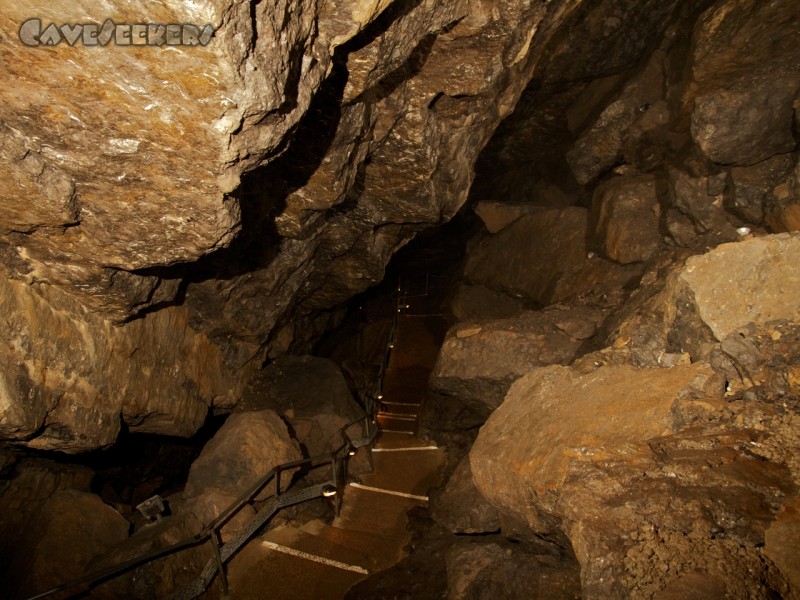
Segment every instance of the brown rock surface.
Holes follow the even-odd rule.
[[[667,229],[678,244],[685,247],[706,249],[724,242],[736,240],[737,236],[729,215],[724,211],[722,190],[715,190],[712,178],[706,177],[696,177],[689,173],[677,168],[669,168],[668,173],[668,200],[671,211],[677,211],[683,219],[667,218]]]
[[[303,447],[306,454],[312,456],[327,453],[341,444],[340,429],[359,418],[364,412],[354,400],[340,368],[331,360],[310,356],[286,356],[278,358],[265,369],[259,379],[255,390],[237,406],[237,410],[246,412],[269,407],[283,416],[292,427],[297,440]]]
[[[800,559],[796,550],[800,545],[800,499],[796,496],[784,503],[774,522],[770,526],[765,535],[765,554],[785,573],[796,598],[798,594],[796,590],[800,590]]]
[[[23,458],[13,455],[4,457],[4,467],[0,472],[0,542],[0,580],[5,582],[13,578],[14,573],[9,573],[9,569],[18,553],[17,544],[26,537],[26,528],[31,517],[43,503],[61,491],[69,490],[89,493],[94,474],[89,468],[72,465],[60,464],[51,460]]]
[[[230,406],[235,400],[238,386],[225,366],[220,348],[190,326],[186,309],[178,307],[160,311],[120,327],[96,314],[85,314],[73,299],[51,286],[32,286],[4,278],[0,283],[0,309],[6,317],[0,325],[7,343],[0,351],[4,368],[0,373],[0,431],[3,437],[20,441],[35,448],[77,452],[111,444],[117,438],[121,415],[131,430],[185,436],[193,434],[204,422],[210,405]]]
[[[497,233],[522,216],[542,209],[541,208],[530,204],[509,204],[498,202],[479,202],[475,208],[475,212],[480,218],[489,233]]]
[[[794,165],[794,156],[790,154],[776,156],[751,166],[745,167],[733,167],[730,171],[730,192],[725,203],[726,209],[751,223],[760,224],[764,215],[764,205],[782,192],[777,191],[773,192],[774,188],[785,181]],[[792,185],[787,181],[784,185],[788,188]],[[783,192],[788,194],[791,190],[787,189]]]
[[[193,582],[213,553],[210,542],[203,545],[190,547],[129,571],[102,584],[92,590],[92,597],[104,600],[139,598],[165,598]],[[88,566],[88,571],[93,572],[114,566],[191,538],[202,530],[203,525],[192,513],[182,512],[142,528],[124,542],[118,544]]]
[[[564,569],[562,564],[550,557],[523,554],[492,543],[488,544],[457,544],[449,549],[446,558],[448,585],[447,600],[480,600],[486,598],[528,598],[532,600],[576,600],[581,598],[580,586],[574,573]]]
[[[632,367],[605,367],[585,376],[576,375],[568,367],[554,366],[536,369],[519,380],[511,389],[501,407],[496,410],[484,426],[470,454],[475,481],[482,493],[496,505],[513,512],[535,530],[546,530],[548,521],[560,500],[559,490],[563,486],[572,462],[605,460],[629,454],[634,458],[646,441],[672,432],[675,406],[678,396],[688,397],[695,388],[702,396],[702,388],[711,377],[711,369],[695,366],[670,369],[638,370]],[[526,508],[525,497],[537,498],[536,507]],[[514,431],[526,431],[524,436],[514,435]]]
[[[760,325],[783,318],[794,323],[800,320],[800,235],[782,234],[747,240],[738,243],[722,245],[710,253],[690,258],[680,276],[682,280],[693,292],[699,316],[720,341],[732,332],[750,323]]]
[[[594,194],[592,212],[595,240],[608,258],[623,264],[647,261],[658,248],[661,241],[659,229],[659,208],[655,178],[646,176],[635,178],[616,178],[597,188]]]
[[[454,533],[461,534],[492,533],[500,530],[500,522],[496,509],[487,502],[475,485],[472,474],[468,455],[462,459],[450,477],[442,493],[432,500],[431,516],[444,527]]]
[[[585,236],[589,212],[582,208],[572,207],[563,210],[553,209],[523,216],[497,234],[485,238],[468,250],[464,276],[472,283],[499,290],[511,296],[524,297],[530,301],[542,304],[557,302],[560,298],[553,297],[552,291],[565,271],[585,260],[587,253]]]
[[[217,489],[237,497],[245,491],[272,468],[280,464],[300,459],[301,453],[296,443],[290,437],[286,426],[277,414],[270,410],[233,413],[203,450],[191,468],[184,495],[188,499],[203,495],[207,491]]]
[[[666,262],[655,261],[642,280],[643,286],[621,310],[623,322],[609,339],[611,346],[578,359],[571,367],[537,367],[514,383],[502,403],[483,426],[470,454],[474,481],[483,495],[506,517],[527,523],[537,533],[564,531],[581,564],[584,597],[702,597],[708,593],[739,597],[786,595],[796,576],[793,555],[785,549],[795,538],[793,497],[800,478],[798,420],[798,315],[795,265],[796,235],[780,234],[721,245],[708,253]],[[706,583],[692,588],[699,577]],[[659,365],[671,368],[640,368]]]
[[[794,167],[789,174],[772,189],[765,202],[765,220],[773,232],[788,232],[800,230],[800,160],[796,154]],[[779,160],[774,159],[769,163],[773,164]]]
[[[85,575],[89,563],[119,543],[127,539],[130,525],[128,521],[94,494],[72,490],[57,491],[35,511],[22,537],[15,542],[16,553],[10,568],[11,578],[16,584],[16,589],[8,596],[14,598],[25,598]]]
[[[690,96],[693,106],[691,121],[692,136],[705,155],[714,162],[724,164],[750,165],[793,149],[797,146],[792,133],[793,105],[800,87],[800,47],[797,43],[797,29],[800,22],[800,8],[791,0],[761,3],[744,0],[720,0],[704,12],[696,27],[692,52],[692,88]]]
[[[457,289],[451,303],[450,309],[454,317],[459,321],[486,319],[497,319],[510,318],[524,311],[524,305],[519,299],[513,298],[480,285],[461,284]]]
[[[391,255],[421,229],[446,222],[466,200],[475,159],[500,121],[512,111],[554,33],[569,22],[578,7],[566,2],[541,3],[445,1],[251,4],[235,0],[188,4],[171,0],[145,7],[122,0],[113,0],[105,8],[119,22],[210,24],[215,32],[207,46],[75,46],[28,47],[19,40],[20,25],[35,14],[43,23],[84,23],[103,18],[89,2],[6,3],[0,24],[2,77],[0,196],[0,257],[8,279],[36,285],[65,319],[94,332],[91,342],[111,355],[134,354],[131,372],[116,381],[146,382],[163,368],[178,374],[173,382],[166,374],[149,385],[119,383],[124,393],[104,389],[104,364],[62,394],[25,372],[33,386],[19,378],[21,362],[64,371],[45,346],[48,336],[4,362],[3,379],[14,400],[7,434],[42,448],[82,449],[110,443],[121,406],[127,422],[142,430],[184,435],[195,430],[205,404],[233,405],[240,394],[238,385],[268,351],[274,334],[298,320],[298,345],[310,343],[304,328],[326,310],[379,280]],[[137,336],[158,321],[155,345],[195,336],[206,347],[202,353],[174,342],[175,359],[165,350],[151,354]],[[615,63],[627,63],[643,46],[640,39],[614,52]],[[14,321],[32,315],[17,305],[7,312]],[[630,2],[625,5],[643,22],[656,23]],[[32,401],[26,409],[20,398],[30,392]]]
[[[527,311],[514,318],[489,321],[463,322],[452,328],[446,336],[430,378],[429,385],[433,391],[457,397],[486,415],[500,404],[509,386],[518,378],[538,365],[570,363],[585,340],[593,336],[602,317],[601,311],[586,307],[572,311],[556,306],[541,312]]]
[[[686,257],[685,251],[664,262],[656,262],[642,278],[642,286],[606,324],[610,333],[608,341],[615,349],[625,352],[629,361],[640,366],[667,366],[682,355],[691,360],[708,360],[722,341],[732,348],[741,343],[733,338],[750,338],[754,333],[749,328],[764,329],[774,322],[796,323],[799,310],[796,289],[800,280],[797,273],[795,256],[800,246],[798,234],[776,234],[718,246],[705,254]],[[742,382],[741,377],[728,369],[727,374],[732,382]]]
[[[520,379],[483,428],[470,454],[476,485],[497,508],[527,522],[534,531],[543,532],[560,528],[568,534],[582,568],[583,595],[588,598],[656,597],[659,590],[672,589],[696,569],[722,587],[727,595],[743,597],[753,594],[787,593],[787,576],[764,557],[761,549],[766,531],[788,492],[794,488],[794,467],[787,462],[788,454],[775,455],[771,448],[796,446],[798,438],[780,423],[786,419],[770,406],[757,407],[747,402],[726,403],[722,398],[724,379],[715,375],[708,364],[699,363],[667,369],[639,369],[628,366],[605,366],[581,376],[569,368],[553,366],[539,369]],[[753,429],[751,411],[758,411],[763,428]]]

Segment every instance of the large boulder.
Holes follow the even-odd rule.
[[[455,396],[486,416],[499,405],[510,385],[518,378],[537,365],[568,364],[575,356],[581,346],[595,334],[602,317],[602,311],[586,307],[571,311],[558,305],[542,311],[527,311],[515,318],[459,323],[449,331],[442,345],[429,381],[430,388],[437,393]]]
[[[15,584],[5,583],[13,588],[8,597],[17,598],[26,598],[85,575],[92,560],[108,552],[112,547],[128,538],[130,523],[121,515],[94,494],[73,490],[63,490],[56,492],[37,509],[30,519],[22,537],[14,542],[15,555],[10,566],[10,578]]]
[[[800,88],[800,47],[797,43],[797,28],[800,21],[800,9],[793,0],[760,3],[747,0],[719,0],[702,15],[695,29],[692,52],[691,134],[701,151],[713,162],[723,164],[750,165],[796,148],[793,131],[794,103]]]
[[[585,598],[619,598],[641,595],[648,597],[696,572],[713,581],[729,596],[745,597],[753,592],[786,594],[788,575],[763,558],[762,549],[767,529],[797,480],[786,460],[799,441],[783,424],[787,417],[772,406],[755,408],[744,400],[733,404],[723,399],[725,381],[706,362],[663,369],[640,369],[626,365],[601,367],[584,375],[560,365],[538,369],[518,381],[482,429],[470,454],[475,482],[483,494],[501,511],[526,522],[538,536],[562,529],[570,539],[581,566],[583,593]],[[703,598],[703,588],[684,597]],[[761,426],[754,430],[752,418],[760,419]]]
[[[255,389],[237,406],[237,411],[250,411],[268,407],[280,413],[291,426],[294,436],[309,457],[327,453],[342,444],[341,429],[357,420],[364,412],[355,401],[340,368],[332,360],[310,356],[292,356],[286,355],[278,358],[265,369]]]
[[[483,495],[505,516],[523,522],[538,535],[560,531],[567,535],[582,566],[583,593],[587,598],[646,597],[705,597],[709,594],[745,597],[753,593],[786,595],[797,574],[796,563],[788,547],[797,541],[793,509],[800,476],[800,438],[795,427],[800,417],[800,345],[799,235],[779,234],[722,245],[709,252],[670,264],[657,264],[642,280],[656,291],[639,291],[621,311],[623,323],[613,326],[608,348],[584,356],[570,366],[538,367],[517,380],[481,430],[470,456],[474,481]]]
[[[634,460],[639,447],[651,438],[672,433],[677,403],[681,396],[691,403],[693,395],[703,397],[705,386],[714,373],[706,366],[689,366],[661,369],[640,370],[629,366],[603,367],[587,375],[577,374],[569,367],[551,366],[534,370],[514,384],[503,402],[483,427],[470,454],[474,479],[482,493],[495,504],[526,522],[536,531],[546,531],[562,499],[559,491],[566,481],[573,462],[611,459],[624,460],[628,443]],[[528,497],[536,498],[536,504],[530,507],[525,504]]]
[[[447,600],[482,600],[488,598],[526,598],[532,600],[577,600],[582,598],[577,568],[573,565],[565,566],[565,562],[549,556],[540,556],[512,550],[495,543],[481,544],[464,542],[455,544],[449,548],[445,557],[448,587]]]
[[[704,255],[693,257],[687,260],[685,269],[680,273],[680,279],[693,293],[699,316],[718,340],[722,340],[731,333],[749,323],[760,325],[783,318],[794,323],[800,321],[800,234],[779,234],[723,245]]]
[[[800,235],[785,233],[747,239],[735,243],[723,244],[706,254],[684,257],[670,264],[658,264],[642,278],[646,283],[610,321],[608,342],[616,348],[630,353],[631,362],[643,366],[664,365],[678,355],[685,355],[692,360],[708,360],[723,341],[730,347],[738,343],[736,339],[751,336],[745,330],[749,327],[763,328],[775,321],[797,322],[800,318],[800,272],[797,267],[800,256]],[[731,386],[742,381],[741,376],[728,370]]]
[[[651,176],[615,178],[597,188],[593,197],[592,218],[594,229],[593,233],[597,244],[608,258],[623,264],[646,261],[655,253],[661,241],[659,226],[660,210],[656,188],[656,179],[652,175]]]
[[[450,531],[457,534],[480,534],[500,531],[500,524],[499,517],[495,508],[487,502],[475,485],[473,480],[469,458],[468,455],[461,460],[448,481],[443,491],[432,499],[431,515],[438,523]]]
[[[587,259],[586,236],[588,217],[586,209],[575,207],[564,209],[551,209],[523,216],[498,233],[485,238],[468,250],[464,276],[473,283],[501,291],[513,297],[523,297],[532,302],[546,304],[560,300],[551,293],[565,271]]]
[[[188,500],[213,490],[221,490],[235,499],[275,466],[300,459],[302,455],[296,442],[291,439],[286,425],[273,410],[234,413],[229,416],[225,423],[206,445],[191,467],[184,494]]]

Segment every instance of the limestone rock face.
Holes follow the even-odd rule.
[[[703,14],[696,27],[692,61],[692,72],[694,83],[691,125],[692,136],[705,155],[715,163],[749,165],[794,149],[796,142],[791,132],[794,113],[793,104],[800,88],[800,50],[796,42],[800,13],[796,3],[786,0],[764,4],[742,0],[734,1],[726,0],[717,2]],[[764,35],[764,27],[770,27],[771,34]]]
[[[783,319],[792,322],[800,321],[800,246],[800,235],[780,234],[721,246],[714,251],[688,260],[681,278],[693,292],[699,316],[718,340],[722,340],[732,332],[750,323],[760,325]]]
[[[93,494],[71,490],[57,491],[31,516],[30,523],[21,540],[15,541],[17,552],[10,568],[12,580],[16,580],[17,589],[9,596],[23,598],[41,592],[84,575],[90,562],[127,538],[130,525],[125,518]]]
[[[499,598],[506,597],[529,598],[533,600],[576,600],[581,598],[580,586],[575,573],[564,569],[558,561],[546,556],[527,555],[496,544],[472,544],[465,543],[452,546],[445,557],[448,583],[447,600],[476,600],[493,597]]]
[[[101,446],[114,439],[119,414],[137,430],[184,435],[192,434],[208,406],[230,408],[240,396],[239,385],[275,342],[300,349],[326,327],[322,312],[380,280],[390,256],[422,229],[447,222],[466,200],[476,158],[499,122],[510,113],[537,66],[541,48],[569,19],[579,4],[424,0],[420,2],[266,3],[220,0],[189,4],[173,0],[145,7],[125,0],[111,0],[100,14],[92,2],[6,2],[0,24],[2,77],[5,83],[0,92],[0,259],[4,277],[41,299],[35,312],[25,312],[18,301],[7,307],[11,322],[37,332],[35,343],[3,351],[3,435],[40,448],[75,450]],[[82,38],[71,45],[63,33],[48,34],[58,45],[27,46],[19,37],[23,22],[37,18],[27,31],[38,41],[50,24],[98,23],[103,43],[106,14],[124,29],[125,23],[194,24],[214,31],[204,45],[85,45]],[[92,347],[108,357],[134,356],[124,377],[90,362],[73,370],[60,363],[80,360]],[[70,356],[53,358],[52,339],[36,323],[54,312],[72,326],[58,344],[71,346]],[[57,376],[54,385],[41,377],[45,369]]]
[[[656,366],[685,353],[694,360],[710,359],[714,348],[721,342],[735,343],[737,338],[751,335],[742,331],[753,327],[762,329],[774,322],[796,323],[800,312],[796,293],[800,284],[796,260],[800,239],[797,234],[777,234],[719,246],[709,253],[689,257],[684,264],[673,268],[660,285],[652,285],[650,295],[634,294],[629,305],[615,315],[609,342],[615,347],[629,351],[632,362],[641,366]],[[741,380],[740,376],[730,373],[732,381]]]
[[[486,501],[477,488],[473,480],[469,458],[465,457],[458,465],[451,476],[442,493],[434,499],[432,506],[432,515],[435,520],[452,532],[462,534],[488,533],[499,531],[500,523],[496,509]]]
[[[747,595],[755,591],[785,595],[796,580],[797,567],[785,545],[796,541],[794,510],[800,465],[795,455],[800,442],[795,425],[798,418],[798,324],[796,234],[777,234],[719,246],[712,251],[664,265],[657,262],[642,278],[642,287],[610,322],[609,347],[581,357],[569,366],[536,367],[518,379],[483,426],[469,456],[477,489],[507,518],[524,522],[535,532],[565,532],[580,562],[584,598],[700,596],[704,594]],[[703,574],[704,584],[694,589],[693,576]]]
[[[517,518],[527,522],[536,530],[543,530],[559,496],[551,493],[564,484],[572,461],[592,461],[599,457],[611,458],[626,450],[617,448],[630,443],[632,453],[637,443],[672,432],[674,404],[679,396],[690,397],[693,386],[702,397],[702,387],[711,376],[711,369],[695,366],[661,370],[640,371],[631,367],[605,367],[585,376],[577,376],[567,367],[553,366],[537,369],[520,379],[511,389],[504,402],[493,414],[484,426],[471,452],[472,469],[479,488],[495,504],[514,511]],[[539,511],[525,509],[524,497],[534,494]],[[526,436],[514,436],[511,430],[524,430]]]
[[[210,405],[230,406],[234,403],[239,385],[225,368],[222,353],[208,338],[192,329],[185,309],[175,308],[151,314],[120,328],[98,315],[84,313],[74,299],[50,286],[29,286],[13,280],[0,280],[0,309],[6,317],[0,325],[7,343],[0,351],[4,368],[0,374],[0,433],[4,438],[16,440],[37,448],[76,452],[112,444],[119,430],[121,414],[131,430],[185,436],[195,432],[205,420]]]
[[[511,296],[523,296],[532,302],[547,304],[561,299],[553,297],[552,291],[565,271],[585,260],[587,254],[585,237],[588,219],[587,210],[576,207],[561,210],[553,209],[522,217],[498,233],[484,239],[468,251],[465,273],[466,278],[473,283],[502,291]]]
[[[276,465],[300,459],[301,454],[296,442],[290,439],[286,426],[272,410],[253,411],[232,414],[203,450],[200,455],[192,465],[184,493],[187,499],[203,495],[207,491],[218,489],[236,498]]]
[[[724,379],[715,375],[708,364],[700,363],[666,369],[639,369],[628,366],[606,366],[583,376],[559,366],[541,368],[519,380],[483,428],[470,454],[476,485],[494,505],[542,532],[561,526],[571,540],[580,564],[584,598],[624,597],[636,593],[647,595],[697,569],[720,581],[727,594],[736,595],[748,590],[786,590],[786,576],[763,561],[760,548],[771,519],[794,484],[785,460],[759,447],[797,443],[778,423],[783,420],[768,408],[762,415],[775,430],[736,426],[729,420],[722,397]],[[742,417],[749,410],[740,404],[733,408]],[[747,446],[757,449],[751,458]]]
[[[645,177],[640,179],[630,178],[612,180],[596,190],[593,202],[593,219],[595,223],[594,234],[606,257],[624,264],[644,261],[650,258],[657,249],[661,240],[659,229],[659,210],[655,177]]]
[[[292,427],[295,437],[308,457],[327,453],[342,444],[341,429],[359,418],[364,412],[355,402],[339,367],[331,360],[310,356],[282,356],[265,369],[256,389],[238,405],[237,411],[250,411],[262,408],[270,408],[280,413]]]
[[[447,334],[430,377],[429,386],[435,392],[454,396],[474,406],[486,416],[501,403],[512,382],[537,365],[556,364],[569,364],[581,345],[596,333],[602,312],[590,309],[569,311],[555,308],[539,312],[527,311],[517,317],[492,321],[463,322],[452,328]]]

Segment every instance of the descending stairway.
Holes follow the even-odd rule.
[[[393,566],[405,555],[410,536],[406,529],[408,511],[415,506],[426,506],[428,490],[437,484],[445,461],[442,449],[419,437],[419,418],[427,387],[428,376],[435,360],[443,325],[437,316],[418,316],[408,309],[398,317],[394,348],[385,375],[383,393],[384,411],[377,416],[380,431],[373,453],[373,470],[345,487],[340,513],[330,525],[316,520],[297,527],[286,525],[275,528],[254,539],[231,560],[228,567],[229,597],[235,600],[271,598],[277,600],[341,600],[350,587],[372,574]]]

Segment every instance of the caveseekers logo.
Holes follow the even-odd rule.
[[[64,43],[73,46],[79,43],[85,46],[104,46],[110,43],[120,46],[205,46],[211,41],[215,30],[209,23],[202,27],[191,24],[154,24],[150,23],[116,24],[109,18],[101,25],[94,23],[56,25],[52,23],[43,28],[41,20],[37,18],[30,18],[22,24],[19,31],[19,37],[23,44],[31,47],[54,46]]]

